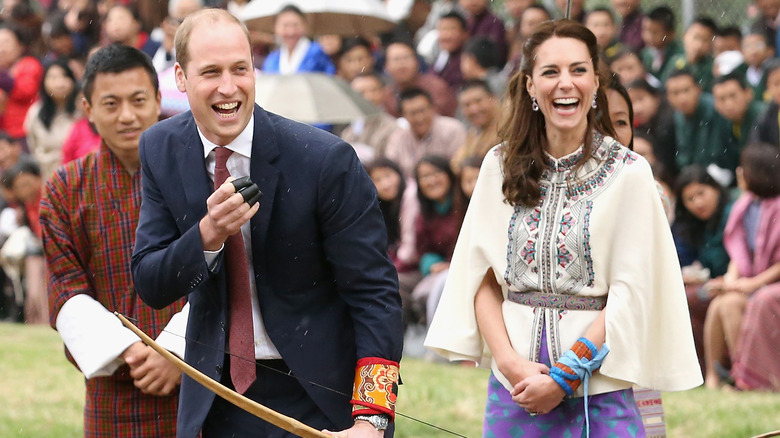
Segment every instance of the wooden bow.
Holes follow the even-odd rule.
[[[227,401],[244,410],[274,425],[303,438],[331,438],[331,436],[315,429],[297,420],[284,415],[262,405],[222,385],[185,362],[172,353],[162,347],[117,311],[113,313],[121,320],[121,322],[138,336],[150,347],[173,364],[185,374]]]

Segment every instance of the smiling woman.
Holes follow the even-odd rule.
[[[615,140],[604,88],[596,73],[598,50],[595,36],[583,26],[567,19],[540,24],[526,42],[520,72],[510,81],[508,110],[499,133],[505,141],[486,155],[458,239],[444,290],[425,344],[449,360],[471,360],[491,368],[483,436],[511,436],[522,430],[524,436],[644,436],[644,429],[631,385],[664,390],[684,390],[701,384],[684,297],[671,235],[648,163]],[[625,238],[626,224],[643,231]]]

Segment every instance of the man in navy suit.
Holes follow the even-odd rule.
[[[209,376],[263,404],[318,429],[338,430],[333,436],[372,437],[391,436],[402,342],[401,306],[396,273],[386,253],[386,233],[373,185],[349,145],[323,131],[271,114],[254,105],[255,83],[248,31],[227,12],[210,8],[189,16],[176,32],[176,81],[180,90],[187,93],[192,111],[159,123],[145,132],[140,142],[143,197],[132,264],[135,287],[142,300],[159,309],[188,294],[190,309],[185,360]],[[182,382],[177,429],[180,437],[243,436],[283,437],[287,433],[234,407],[185,376]],[[254,358],[236,354],[239,343],[232,340],[233,291],[236,276],[230,235],[241,235],[248,267]],[[229,149],[226,167],[232,178],[249,176],[263,194],[259,204],[247,203],[230,178],[214,190],[213,183],[222,147]],[[247,389],[230,370],[243,369],[238,360],[257,360]]]

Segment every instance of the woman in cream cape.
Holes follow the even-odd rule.
[[[560,436],[564,433],[606,435],[610,430],[621,436],[644,436],[641,420],[630,389],[633,384],[660,390],[685,390],[703,383],[694,348],[683,285],[668,223],[647,162],[612,139],[613,129],[608,117],[597,117],[597,111],[607,111],[607,101],[596,74],[598,58],[595,36],[584,27],[567,19],[541,24],[525,46],[522,68],[509,85],[508,115],[500,133],[505,141],[487,154],[458,239],[445,289],[424,344],[449,360],[471,360],[491,369],[484,436],[530,436]],[[564,368],[567,352],[581,356],[583,344],[593,360],[609,351],[590,379],[571,379],[569,391],[550,376],[551,368]]]

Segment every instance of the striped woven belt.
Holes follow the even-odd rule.
[[[508,299],[513,302],[532,307],[552,308],[562,310],[601,310],[605,307],[607,300],[606,296],[589,297],[528,291],[529,292],[522,292],[510,291],[508,294]]]

